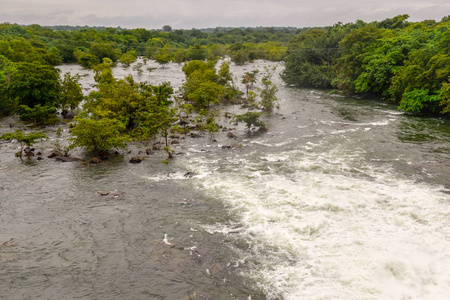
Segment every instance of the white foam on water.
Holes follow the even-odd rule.
[[[268,155],[257,160],[250,155],[228,160],[233,167],[223,167],[220,171],[203,169],[208,175],[197,179],[200,187],[213,196],[222,199],[239,218],[240,227],[236,230],[235,225],[217,224],[216,228],[207,228],[211,233],[216,232],[237,236],[249,244],[249,250],[242,253],[249,265],[249,271],[244,274],[254,279],[267,295],[268,299],[380,299],[447,299],[450,292],[450,221],[449,196],[441,192],[442,188],[416,183],[412,180],[398,179],[390,169],[361,166],[357,170],[348,163],[358,158],[358,153],[341,157],[332,153],[311,154],[298,150],[279,154]],[[353,176],[355,172],[366,176]]]

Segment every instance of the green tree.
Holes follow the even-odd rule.
[[[45,106],[51,106],[58,101],[60,93],[60,84],[58,70],[52,66],[33,63],[21,62],[15,64],[13,69],[11,69],[9,80],[9,84],[4,87],[3,90],[8,98],[15,101],[20,105],[26,105],[32,108],[33,107],[38,104]]]
[[[20,152],[16,153],[16,156],[20,157],[22,159],[23,152],[25,148],[25,146],[31,147],[37,140],[41,139],[46,139],[48,138],[45,134],[41,132],[37,132],[25,134],[23,131],[17,130],[13,133],[6,133],[1,136],[1,139],[8,140],[17,140],[20,144]]]
[[[80,77],[78,74],[72,76],[69,72],[64,74],[64,77],[61,82],[61,94],[57,102],[55,103],[57,108],[61,110],[61,115],[66,116],[69,110],[72,110],[78,107],[81,102],[84,98],[81,87],[79,83]]]
[[[121,54],[121,50],[117,48],[110,44],[102,43],[96,43],[91,45],[90,50],[90,54],[95,55],[101,62],[104,58],[108,58],[115,62],[118,60]]]
[[[56,108],[52,106],[42,106],[38,104],[31,108],[25,105],[20,105],[18,112],[21,120],[26,121],[32,121],[36,125],[43,125],[54,124],[58,122],[58,119],[55,114],[56,112]]]
[[[90,69],[91,69],[98,64],[99,64],[100,60],[99,61],[98,57],[91,53],[80,50],[76,50],[74,53],[75,58],[76,57],[78,64],[79,64],[85,68]]]
[[[244,122],[246,125],[249,132],[252,126],[257,127],[261,130],[263,131],[267,131],[267,125],[260,119],[262,115],[262,113],[258,112],[246,112],[245,114],[235,115],[233,119],[237,122]]]
[[[417,114],[432,114],[436,113],[440,111],[441,98],[437,95],[430,95],[428,90],[420,90],[416,89],[409,92],[405,92],[400,103],[399,108],[400,109]]]
[[[131,50],[127,52],[122,54],[119,59],[119,63],[120,62],[126,66],[130,66],[130,64],[134,62],[136,60],[137,56],[137,54],[135,50]]]
[[[273,84],[271,80],[270,80],[274,73],[276,69],[276,66],[271,67],[273,68],[265,67],[266,74],[262,79],[263,88],[262,88],[260,93],[261,101],[261,105],[264,110],[269,114],[271,114],[272,113],[274,108],[277,107],[277,102],[278,100],[276,94],[278,90],[278,89],[275,84]]]
[[[77,124],[71,131],[71,136],[72,134],[70,149],[77,147],[81,147],[88,151],[93,150],[100,156],[105,156],[109,150],[115,149],[126,148],[127,137],[122,135],[121,131],[126,127],[120,120],[104,118],[99,120],[76,117]]]

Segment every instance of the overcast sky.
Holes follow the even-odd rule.
[[[439,21],[445,16],[450,15],[450,0],[296,0],[164,0],[155,1],[151,0],[0,0],[0,23],[6,22],[22,24],[111,26],[110,27],[160,29],[164,25],[170,25],[175,29],[205,28],[221,26],[225,27],[256,26],[282,26],[305,27],[333,25],[338,22],[349,23],[360,19],[367,22],[378,21],[401,14],[410,14],[410,21],[421,21],[427,19],[433,19]]]

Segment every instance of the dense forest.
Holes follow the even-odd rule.
[[[450,110],[450,17],[445,17],[439,22],[429,20],[417,23],[407,22],[408,15],[401,15],[384,21],[367,24],[361,21],[349,24],[337,24],[331,27],[312,29],[300,33],[290,41],[285,59],[286,67],[283,77],[288,84],[321,88],[333,88],[344,93],[372,95],[398,105],[399,109],[418,114],[448,114]]]
[[[84,100],[83,110],[76,120],[78,125],[71,131],[74,136],[72,145],[95,149],[100,154],[111,148],[123,147],[127,140],[148,139],[160,135],[167,137],[171,133],[187,132],[182,119],[194,111],[196,117],[190,121],[197,127],[211,133],[220,130],[216,120],[220,113],[213,107],[219,103],[239,103],[252,110],[259,108],[261,112],[250,112],[234,117],[235,121],[245,122],[250,127],[266,128],[260,119],[262,112],[271,113],[276,104],[276,88],[270,80],[274,70],[267,69],[260,76],[261,81],[258,95],[251,91],[244,94],[235,86],[227,61],[217,66],[219,59],[226,56],[234,63],[241,65],[257,59],[286,62],[282,77],[287,84],[298,86],[331,89],[344,94],[361,94],[380,98],[398,105],[399,109],[416,114],[431,115],[448,115],[450,111],[450,17],[445,17],[439,22],[428,20],[420,22],[408,22],[409,15],[400,15],[383,21],[367,23],[360,20],[346,24],[339,23],[332,26],[320,28],[227,28],[175,30],[168,24],[159,30],[61,26],[47,27],[36,25],[23,26],[6,23],[0,24],[0,114],[4,116],[18,114],[21,119],[38,125],[53,124],[58,121],[57,114],[65,116]],[[139,57],[156,60],[162,66],[170,62],[182,63],[186,81],[176,96],[169,82],[158,86],[135,82],[131,76],[119,81],[112,76],[111,67],[116,64],[130,65]],[[97,90],[86,97],[82,94],[78,76],[59,74],[55,66],[63,63],[77,63],[86,68],[94,69]],[[248,72],[241,80],[248,87],[252,86],[257,77],[255,72]],[[166,142],[166,149],[170,157],[170,149]],[[106,136],[98,137],[102,130]]]

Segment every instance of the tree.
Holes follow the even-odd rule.
[[[249,72],[245,72],[243,76],[242,75],[242,79],[241,83],[245,85],[246,89],[246,94],[248,98],[249,93],[249,89],[251,89],[252,88],[254,83],[256,80],[256,76],[259,72],[259,70],[253,70]]]
[[[416,114],[420,114],[435,113],[439,112],[441,103],[441,98],[437,95],[430,95],[428,90],[420,90],[416,89],[409,92],[405,92],[398,108]]]
[[[126,66],[128,67],[132,63],[136,60],[137,56],[137,54],[135,50],[132,50],[122,54],[119,59],[119,63],[120,62]]]
[[[126,126],[119,120],[105,118],[96,120],[94,119],[76,117],[77,125],[72,129],[71,134],[72,135],[70,149],[77,147],[81,147],[87,150],[95,150],[99,156],[105,156],[109,150],[114,149],[126,148],[126,142],[128,138],[120,133]]]
[[[442,113],[450,113],[450,79],[449,77],[449,81],[443,84],[441,91],[440,96],[442,100],[441,105],[444,106]]]
[[[16,63],[11,71],[10,82],[4,89],[6,94],[9,99],[13,99],[20,105],[26,105],[32,108],[37,104],[51,106],[57,102],[60,95],[60,84],[58,70],[52,66],[26,62],[24,63]]]
[[[249,132],[252,126],[257,127],[261,130],[263,131],[267,131],[267,126],[264,122],[260,120],[262,113],[258,112],[247,112],[247,113],[234,116],[234,120],[237,122],[242,122],[246,123],[246,125]]]
[[[68,111],[77,108],[81,102],[84,98],[81,87],[79,83],[80,78],[79,74],[73,75],[73,76],[68,72],[64,74],[64,77],[61,82],[61,94],[57,102],[55,103],[57,108],[61,110],[61,114],[65,117],[68,113]]]
[[[13,63],[8,60],[4,55],[0,55],[0,116],[6,116],[14,113],[17,108],[18,104],[16,99],[9,97],[8,92],[8,88],[10,84],[11,80],[11,74],[14,69]]]
[[[25,148],[25,146],[31,147],[36,141],[37,140],[41,139],[45,139],[49,138],[44,134],[45,133],[39,132],[24,134],[23,131],[17,130],[16,129],[15,133],[7,133],[3,134],[0,138],[6,140],[17,140],[20,144],[20,151],[15,154],[22,159],[23,152]]]
[[[262,79],[263,88],[262,88],[260,93],[261,101],[261,105],[265,111],[269,114],[271,114],[273,110],[277,105],[278,98],[277,100],[276,94],[278,90],[278,88],[272,83],[271,78],[276,69],[276,66],[271,67],[273,68],[265,67],[266,74],[265,75]]]
[[[154,60],[158,63],[164,66],[165,64],[169,63],[172,59],[172,54],[171,54],[169,49],[170,45],[168,44],[166,44],[163,48],[156,50],[156,51],[153,56]]]
[[[31,108],[25,105],[20,105],[18,112],[21,120],[24,121],[32,121],[36,125],[43,125],[54,124],[59,121],[55,114],[56,112],[56,108],[52,106],[42,106],[38,104]]]
[[[80,50],[76,50],[74,53],[75,58],[76,57],[78,64],[79,64],[85,68],[90,69],[91,69],[98,64],[99,64],[100,60],[99,61],[98,57],[91,53]]]
[[[172,32],[172,27],[169,25],[164,25],[162,29],[163,31],[168,32]]]
[[[90,54],[95,55],[101,62],[104,58],[108,58],[115,62],[118,60],[121,54],[121,50],[117,48],[110,44],[102,43],[95,43],[97,44],[92,44],[90,48]]]

